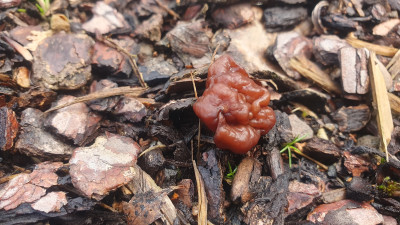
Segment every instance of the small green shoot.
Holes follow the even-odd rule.
[[[238,169],[237,165],[233,171],[232,168],[228,160],[228,173],[225,177],[226,182],[229,184],[231,184],[235,175],[237,171],[237,167]]]
[[[47,12],[50,10],[50,0],[35,0],[34,2],[41,16],[45,19],[46,17]]]
[[[21,8],[16,10],[18,11],[16,12],[25,13],[26,13],[26,9]]]
[[[295,138],[292,142],[286,143],[282,149],[280,151],[281,154],[285,152],[286,151],[288,152],[289,164],[290,169],[292,166],[292,150],[299,154],[302,154],[302,152],[296,147],[294,145],[302,140],[307,136],[305,135],[304,135],[300,137],[299,136]]]
[[[390,196],[395,197],[399,197],[400,195],[400,183],[392,180],[391,179],[390,177],[385,177],[382,184],[378,186],[378,189],[381,190]]]

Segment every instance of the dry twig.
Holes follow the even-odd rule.
[[[115,88],[107,90],[96,92],[83,96],[75,98],[75,100],[61,105],[56,106],[44,112],[46,114],[53,111],[72,105],[77,103],[90,101],[93,100],[104,98],[115,96],[128,94],[138,96],[142,95],[145,89],[143,88],[137,87],[133,88],[129,87],[118,87],[120,88]]]

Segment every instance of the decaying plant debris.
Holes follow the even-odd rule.
[[[260,1],[216,0],[128,0],[108,1],[54,0],[0,1],[0,224],[272,224],[399,224],[400,218],[400,5],[397,0],[344,0],[322,1],[290,0]],[[207,115],[198,117],[198,109],[192,109],[207,97],[207,105],[200,108]],[[257,138],[243,140],[243,132],[250,133]],[[236,154],[218,147],[234,150],[244,148]],[[221,136],[221,129],[225,135],[223,143],[215,136]],[[270,123],[256,129],[257,123]]]

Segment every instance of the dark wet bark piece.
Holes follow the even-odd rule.
[[[284,213],[287,206],[287,198],[289,179],[289,173],[285,173],[281,175],[274,181],[269,177],[262,177],[256,182],[251,190],[258,194],[250,204],[246,205],[241,209],[245,214],[244,222],[248,224],[258,224],[262,223],[275,225],[284,224]]]
[[[284,167],[282,158],[280,153],[278,149],[276,147],[267,153],[267,164],[269,168],[269,169],[270,174],[273,180],[277,179],[280,175],[284,173]]]
[[[371,114],[368,106],[366,105],[359,105],[357,106],[343,107],[338,110],[332,114],[332,118],[337,122],[339,126],[339,130],[343,132],[352,132],[361,130],[368,122],[370,120]]]
[[[354,31],[357,29],[358,23],[350,19],[343,15],[337,14],[331,14],[321,17],[322,23],[325,26],[333,30],[341,31],[345,32],[349,32]]]
[[[39,44],[37,49],[34,53],[33,74],[32,79],[34,84],[55,90],[64,89],[71,90],[79,88],[86,84],[91,77],[90,56],[90,51],[93,41],[89,36],[82,34],[71,34],[59,33],[45,39]]]
[[[320,35],[322,36],[313,38],[313,52],[315,57],[317,61],[326,66],[331,65],[336,65],[339,63],[338,56],[339,51],[341,48],[349,46],[345,40],[341,39],[336,36],[332,35]]]
[[[24,203],[30,203],[35,201],[39,199],[46,194],[46,189],[54,185],[57,185],[58,176],[56,175],[55,171],[62,166],[62,162],[57,162],[53,163],[49,162],[45,162],[37,165],[34,171],[29,174],[22,173],[18,175],[12,179],[4,186],[0,192],[0,209],[10,210],[15,208]]]
[[[133,180],[126,185],[132,192],[137,194],[140,193],[152,192],[153,193],[161,193],[162,189],[156,185],[153,179],[138,166],[136,165],[130,168],[133,172]],[[165,223],[173,224],[177,217],[176,209],[168,196],[163,196],[162,203],[159,207],[160,207],[163,214],[163,219]]]
[[[161,150],[159,149],[155,149],[141,156],[138,161],[138,165],[144,170],[148,173],[153,176],[162,168],[165,162],[165,159]]]
[[[369,90],[369,80],[367,60],[367,54],[365,49],[356,49],[352,47],[342,47],[339,52],[339,57],[341,69],[341,74],[343,89],[346,92],[350,94],[366,94]]]
[[[314,222],[319,222],[325,224],[378,224],[383,223],[383,219],[382,215],[377,212],[369,203],[361,203],[350,200],[344,200],[329,204],[325,204],[321,205],[314,209],[314,211],[307,216],[307,220]]]
[[[13,147],[14,143],[14,139],[15,139],[19,130],[19,125],[16,118],[14,111],[6,107],[1,107],[0,110],[0,149],[5,150],[7,150]]]
[[[375,188],[369,183],[369,181],[363,178],[356,176],[354,176],[351,181],[347,185],[347,189],[346,196],[350,199],[352,199],[360,202],[365,201],[369,201],[373,199],[374,197],[375,192]]]
[[[99,122],[102,118],[101,116],[91,112],[90,111],[89,107],[87,107],[85,103],[77,103],[54,112],[47,117],[44,123],[46,127],[54,131],[58,135],[71,140],[77,145],[82,145],[87,142],[90,138],[96,131],[100,127]],[[65,96],[58,101],[57,101],[56,105],[60,105],[72,101],[76,98],[72,96]]]
[[[248,157],[243,159],[239,165],[237,171],[233,180],[230,195],[231,200],[235,202],[240,202],[245,203],[252,199],[256,194],[250,191],[250,185],[251,180],[258,180],[261,174],[261,164],[257,160],[253,158]]]
[[[126,137],[112,134],[108,134],[108,136],[101,136],[97,138],[94,144],[88,147],[76,148],[69,162],[71,164],[70,169],[70,173],[73,185],[87,197],[92,197],[96,199],[101,199],[110,191],[115,189],[132,180],[134,176],[130,168],[136,164],[137,155],[140,150],[140,148],[137,143]]]
[[[288,76],[297,80],[301,77],[297,71],[293,70],[290,64],[290,59],[298,55],[303,55],[309,58],[311,57],[313,45],[312,46],[312,41],[296,32],[292,31],[290,32],[286,32],[278,34],[275,41],[274,45],[270,47],[268,51],[272,52],[273,57],[279,64],[281,68],[285,71]],[[282,16],[282,12],[281,14],[278,15]]]
[[[335,144],[330,141],[318,138],[314,138],[307,142],[307,144],[303,150],[304,153],[323,163],[330,165],[339,160],[340,155],[341,151]]]
[[[21,119],[21,133],[15,145],[15,149],[24,154],[37,157],[41,159],[53,160],[62,159],[70,156],[72,152],[73,147],[67,144],[56,138],[51,134],[46,131],[43,126],[43,119],[44,117],[42,112],[36,109],[28,108],[22,112]]]
[[[212,13],[212,17],[215,22],[222,25],[223,27],[231,29],[234,29],[252,22],[255,18],[254,12],[251,8],[251,4],[245,3],[241,4],[238,4],[229,6],[222,8],[217,9]]]
[[[303,7],[269,7],[264,10],[264,15],[263,13],[265,26],[266,27],[268,31],[272,32],[281,31],[291,28],[300,23],[307,18],[307,9]]]
[[[220,163],[215,154],[215,150],[210,150],[202,154],[204,155],[202,158],[203,162],[197,167],[203,179],[208,202],[207,210],[208,212],[207,216],[210,221],[214,223],[222,223],[225,217],[224,212],[224,207],[225,193],[223,187],[222,188],[223,172]]]
[[[168,120],[171,118],[169,117],[173,118],[172,114],[177,111],[185,110],[191,108],[195,100],[195,98],[184,98],[186,99],[172,100],[164,105],[160,108],[158,114],[156,118],[159,121],[164,120]]]
[[[144,63],[140,63],[139,70],[142,73],[144,81],[150,86],[155,86],[160,84],[164,84],[167,80],[169,80],[171,76],[177,73],[178,73],[178,71],[173,62],[171,59],[166,59],[164,55],[159,55],[158,57],[154,57],[147,59]]]
[[[195,58],[202,58],[205,54],[210,52],[210,40],[212,35],[210,28],[205,28],[202,22],[198,20],[194,22],[187,22],[179,21],[175,27],[175,28],[166,34],[166,37],[170,44],[172,51],[176,53],[185,64],[186,65],[190,65],[194,57]]]
[[[42,110],[45,109],[49,108],[49,107],[53,101],[54,102],[56,98],[56,92],[50,90],[34,89],[30,89],[29,91],[25,92],[19,94],[19,97],[17,101],[19,106],[22,108],[37,108]]]
[[[88,106],[93,110],[98,111],[110,111],[116,106],[118,102],[121,97],[119,96],[115,96],[113,97],[106,98],[102,99],[99,99],[88,102]],[[90,87],[90,93],[99,92],[105,90],[107,90],[118,87],[117,83],[115,83],[109,80],[105,79],[103,80],[97,81],[93,81],[93,82]]]
[[[150,224],[161,217],[162,215],[160,207],[162,203],[163,197],[167,196],[167,192],[156,193],[149,191],[151,192],[140,193],[136,193],[132,199],[128,203],[124,202],[122,203],[123,209],[124,215],[125,213],[127,219],[128,225],[137,225],[135,224],[141,225]]]
[[[176,181],[178,173],[178,170],[175,168],[166,168],[166,167],[161,170],[158,173],[156,177],[156,184],[162,188],[167,188],[171,186],[176,186]]]
[[[156,42],[161,40],[161,37],[162,33],[161,33],[163,22],[163,18],[161,14],[154,14],[148,19],[139,24],[139,26],[135,29],[134,33],[139,37],[145,39]]]

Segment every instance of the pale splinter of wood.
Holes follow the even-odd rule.
[[[371,52],[369,62],[371,82],[371,86],[373,98],[374,105],[376,112],[376,116],[380,137],[380,150],[386,153],[386,160],[389,161],[389,155],[387,149],[387,147],[391,139],[391,135],[394,128],[393,123],[391,111],[390,104],[384,79],[384,78],[377,64],[377,60],[375,52]]]

